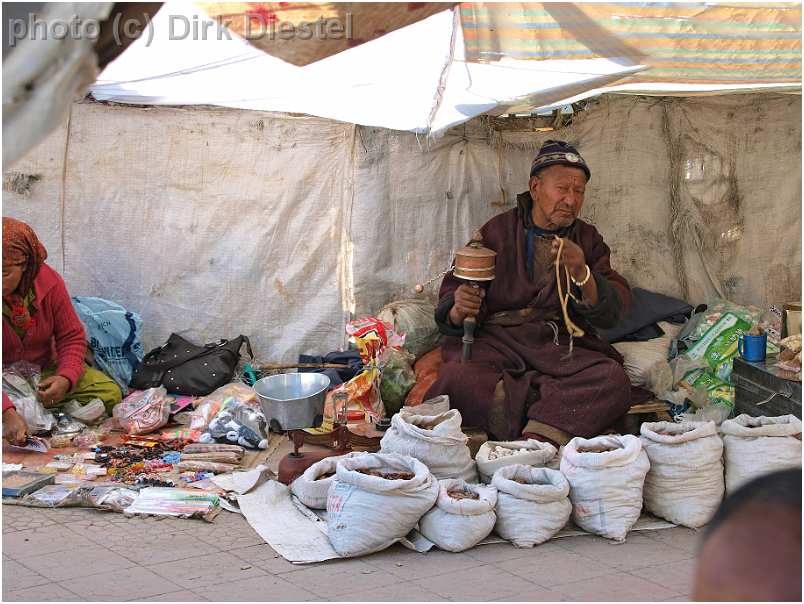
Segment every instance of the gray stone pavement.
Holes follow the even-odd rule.
[[[623,545],[592,536],[563,538],[531,549],[517,549],[507,544],[484,545],[459,554],[436,551],[421,555],[398,546],[364,558],[300,566],[288,563],[261,540],[240,515],[223,512],[211,524],[198,520],[131,518],[118,514],[78,509],[49,510],[3,505],[2,510],[2,596],[4,601],[318,601],[689,601],[698,533],[682,528],[631,533]]]

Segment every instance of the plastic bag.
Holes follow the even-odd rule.
[[[43,433],[51,430],[57,421],[51,412],[46,409],[37,397],[37,389],[40,379],[40,367],[26,361],[20,361],[3,369],[2,390],[7,394],[14,404],[17,411],[24,419],[28,429],[31,434]]]
[[[134,370],[144,358],[144,351],[140,338],[143,322],[139,315],[128,311],[118,304],[98,297],[72,297],[72,304],[79,318],[85,327],[89,344],[92,351],[95,363],[101,371],[112,378],[118,385],[124,395],[128,393],[128,387]]]
[[[324,420],[324,425],[332,426],[342,409],[336,407],[335,402],[341,394],[345,394],[348,413],[347,417],[351,421],[377,421],[385,417],[385,410],[380,393],[380,371],[373,366],[362,371],[349,381],[340,385],[328,393],[323,412]]]
[[[331,484],[327,501],[327,518],[328,536],[334,550],[343,557],[361,556],[382,550],[405,537],[436,501],[439,491],[438,482],[423,463],[411,457],[393,454],[366,453],[362,455],[340,461],[337,465],[335,481]]]
[[[723,444],[714,422],[683,423],[663,422],[643,423],[640,428],[640,439],[650,462],[650,467],[644,483],[643,496],[646,510],[671,522],[692,528],[698,528],[708,523],[719,507],[724,496],[723,455]]]
[[[716,323],[709,328],[694,345],[681,356],[694,361],[704,361],[714,375],[721,380],[728,381],[732,370],[732,359],[738,354],[738,341],[740,337],[751,329],[751,323],[730,312],[725,312]]]
[[[267,436],[267,421],[262,411],[233,399],[224,402],[221,409],[209,424],[207,431],[201,434],[198,442],[205,443],[212,443],[219,439],[224,439],[245,447],[265,449],[268,443]]]
[[[95,446],[102,442],[103,438],[99,433],[93,430],[85,430],[72,439],[72,445],[78,448],[90,448]]]
[[[552,444],[532,439],[518,441],[487,441],[481,445],[475,458],[480,480],[487,483],[491,481],[495,472],[503,467],[511,465],[520,465],[542,467],[546,466],[556,456],[557,450]]]
[[[382,321],[375,317],[370,316],[346,323],[345,331],[349,337],[349,341],[354,344],[359,352],[363,364],[367,366],[375,363],[386,346],[401,348],[404,344],[405,338],[394,331],[393,326]]]
[[[422,535],[445,551],[460,552],[474,547],[490,534],[496,522],[495,507],[497,503],[497,491],[496,487],[469,484],[460,479],[439,480],[439,493],[436,505],[419,520],[419,530]]]
[[[160,386],[143,391],[137,391],[130,394],[120,403],[114,407],[113,414],[123,430],[132,435],[142,434],[151,432],[167,424],[169,417],[172,400],[167,394],[166,388]]]
[[[77,487],[68,485],[48,485],[38,490],[23,497],[20,501],[21,504],[33,507],[46,507],[50,508],[76,506],[80,504],[80,491],[81,487]]]
[[[627,534],[640,516],[643,499],[643,485],[650,463],[639,439],[632,435],[610,435],[586,439],[576,436],[565,446],[560,468],[571,486],[570,496],[573,509],[573,520],[581,529],[618,541],[624,541]]]
[[[763,314],[762,310],[754,306],[742,306],[724,299],[716,298],[711,302],[707,304],[707,310],[692,317],[679,335],[679,338],[689,342],[695,342],[701,339],[708,330],[721,320],[726,313],[730,313],[742,322],[748,324],[747,330],[753,325],[758,324]]]
[[[141,490],[135,500],[123,512],[128,516],[139,514],[143,515],[170,516],[185,518],[197,517],[211,522],[220,510],[220,497],[215,494],[196,489],[153,487],[148,487]]]
[[[225,404],[229,404],[233,402],[239,402],[260,409],[256,393],[253,388],[241,383],[230,383],[219,388],[210,394],[196,401],[194,410],[189,412],[190,416],[189,428],[192,430],[205,431],[214,417],[218,414]]]
[[[66,413],[78,420],[86,424],[91,425],[98,423],[105,418],[105,406],[102,400],[98,398],[94,398],[89,402],[83,405],[76,400],[72,400],[66,403],[63,408]]]
[[[380,441],[381,453],[394,453],[414,457],[426,465],[437,479],[461,478],[469,482],[477,482],[476,466],[467,446],[468,438],[461,430],[462,417],[459,411],[454,408],[442,414],[434,416],[425,416],[404,410],[393,416],[390,427]]]
[[[497,470],[492,479],[492,485],[498,489],[497,520],[494,532],[518,547],[530,547],[548,541],[565,526],[571,514],[572,506],[568,497],[570,486],[566,478],[557,470],[520,465],[510,465]]]
[[[413,299],[394,301],[383,307],[376,317],[385,323],[393,326],[394,331],[405,336],[404,348],[412,354],[417,359],[436,347],[440,341],[440,333],[434,318],[435,308],[431,303],[425,300]]]
[[[416,376],[411,364],[414,360],[414,356],[405,351],[387,347],[380,358],[379,363],[381,371],[380,393],[386,414],[390,416],[398,412],[404,403],[405,398],[416,382]]]
[[[50,440],[50,448],[64,448],[73,446],[72,440],[86,429],[86,425],[64,413],[58,413],[58,417],[56,425],[53,430]]]
[[[118,512],[122,512],[133,503],[139,493],[129,488],[114,486],[99,486],[97,487],[83,487],[80,492],[82,506],[87,507]]]
[[[683,397],[691,401],[693,407],[678,416],[678,421],[690,422],[695,421],[714,421],[718,426],[733,413],[735,406],[735,388],[730,384],[719,379],[709,371],[702,369],[695,369],[685,374],[678,384],[679,392],[683,394]]]
[[[725,482],[727,495],[732,493],[744,484],[757,477],[778,470],[801,466],[802,444],[801,440],[802,426],[801,421],[793,415],[787,415],[775,417],[753,417],[746,414],[742,414],[731,420],[724,421],[720,428],[723,438],[725,453]]]

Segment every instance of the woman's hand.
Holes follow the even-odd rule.
[[[38,397],[45,407],[51,407],[56,405],[62,401],[70,390],[71,385],[68,379],[59,375],[55,375],[41,380],[38,387]]]
[[[22,416],[12,407],[5,410],[2,414],[2,422],[3,436],[9,443],[17,445],[24,445],[27,437],[27,426]]]
[[[460,326],[466,317],[471,316],[476,316],[480,311],[482,302],[485,295],[485,289],[473,287],[468,284],[462,284],[455,290],[454,297],[454,304],[449,313],[449,320],[455,326]]]

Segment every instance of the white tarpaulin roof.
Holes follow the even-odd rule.
[[[214,105],[244,109],[302,113],[363,125],[418,132],[436,132],[490,110],[505,102],[527,97],[543,105],[610,83],[638,70],[640,66],[607,59],[538,62],[506,59],[491,65],[464,62],[461,29],[452,10],[448,10],[359,46],[304,67],[297,67],[262,52],[234,34],[217,36],[217,24],[206,39],[180,38],[186,23],[176,15],[206,20],[205,15],[190,2],[167,2],[152,22],[153,29],[104,70],[90,92],[96,99],[126,103],[157,105]]]
[[[191,2],[168,1],[153,20],[152,29],[102,72],[91,92],[96,99],[125,103],[155,105],[214,105],[234,108],[310,114],[356,124],[433,134],[483,113],[530,110],[558,105],[604,92],[637,92],[649,94],[776,89],[800,90],[800,83],[781,82],[698,83],[694,81],[650,83],[648,75],[632,85],[622,78],[646,70],[639,60],[645,57],[623,45],[614,50],[628,56],[599,56],[565,59],[548,56],[549,60],[518,59],[502,51],[496,60],[488,62],[464,55],[476,45],[465,46],[464,27],[477,24],[449,9],[369,42],[301,68],[264,53],[235,34],[223,30]],[[503,22],[526,23],[527,17],[517,16],[524,5],[476,5],[482,7],[506,7],[515,17],[501,12]],[[211,23],[206,36],[182,35],[196,22],[201,32],[205,21]],[[460,11],[474,10],[474,5],[461,5]]]

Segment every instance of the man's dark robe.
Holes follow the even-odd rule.
[[[488,286],[480,313],[470,363],[461,364],[463,328],[451,326],[447,315],[454,304],[454,290],[463,282],[448,273],[440,289],[436,320],[445,337],[442,347],[443,362],[437,380],[427,393],[427,398],[441,394],[449,394],[451,406],[460,410],[464,425],[482,427],[498,438],[511,439],[519,437],[528,418],[533,421],[528,426],[544,426],[539,432],[554,441],[552,427],[567,435],[589,437],[599,434],[625,414],[631,405],[630,384],[622,366],[622,358],[617,351],[594,335],[594,327],[602,329],[613,327],[631,300],[630,285],[610,266],[610,250],[595,227],[579,219],[558,233],[581,246],[598,289],[599,301],[593,308],[571,300],[568,308],[571,319],[586,332],[583,337],[574,339],[572,356],[567,357],[570,338],[563,321],[550,249],[551,240],[537,237],[534,242],[533,276],[529,278],[527,255],[528,227],[532,228],[530,192],[518,195],[518,207],[493,218],[482,227],[483,244],[496,252],[496,277]],[[571,292],[581,301],[581,290],[573,285]],[[495,315],[503,311],[514,311],[505,316]],[[504,392],[497,385],[501,379]]]

